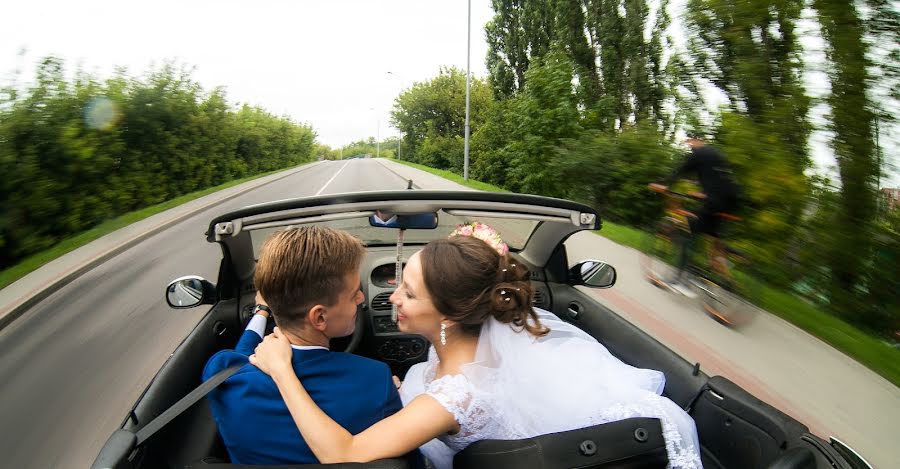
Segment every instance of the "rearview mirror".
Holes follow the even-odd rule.
[[[185,276],[172,281],[166,289],[166,300],[169,306],[173,308],[180,309],[190,308],[202,304],[213,304],[216,300],[216,289],[213,284],[199,276]]]
[[[596,288],[609,288],[615,284],[617,276],[615,268],[607,263],[597,260],[585,260],[573,266],[569,272],[570,283],[573,285],[583,285]]]
[[[396,214],[388,211],[380,210],[376,210],[375,214],[369,217],[370,226],[377,227],[407,229],[433,229],[437,227],[438,223],[437,213],[429,212],[410,214]]]

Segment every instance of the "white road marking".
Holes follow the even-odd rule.
[[[320,195],[325,189],[343,170],[349,163],[349,161],[344,164],[332,178],[328,181],[323,186],[315,195]]]

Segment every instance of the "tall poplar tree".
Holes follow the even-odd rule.
[[[874,115],[867,88],[871,83],[864,24],[854,4],[835,0],[813,0],[813,6],[817,13],[827,45],[826,53],[829,59],[828,73],[831,81],[831,92],[827,99],[831,110],[830,123],[834,135],[832,146],[836,155],[841,184],[839,206],[829,264],[833,283],[831,294],[832,300],[839,311],[849,314],[854,308],[853,297],[870,256],[873,243],[871,229],[876,210],[876,189],[878,170],[874,145],[873,124]]]

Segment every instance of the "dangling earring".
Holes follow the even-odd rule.
[[[440,341],[442,346],[446,346],[446,324],[441,322]]]

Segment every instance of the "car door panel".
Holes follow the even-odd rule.
[[[201,384],[201,371],[209,357],[220,350],[234,347],[242,333],[238,318],[238,302],[234,300],[224,300],[216,304],[203,318],[162,367],[138,402],[123,426],[124,430],[137,431],[170,407],[180,399]],[[143,467],[156,467],[159,463],[174,467],[183,465],[215,452],[214,447],[219,444],[216,427],[207,403],[204,399],[180,415],[146,442],[143,449],[148,454],[166,457],[166,461],[152,461],[143,463]]]

